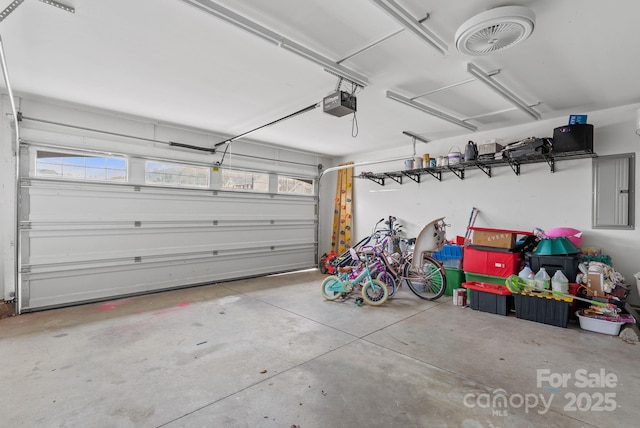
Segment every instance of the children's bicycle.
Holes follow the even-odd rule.
[[[431,256],[432,252],[440,249],[444,243],[446,225],[443,218],[439,218],[426,225],[415,240],[400,240],[401,253],[392,254],[387,250],[388,238],[367,249],[369,253],[373,255],[378,263],[375,275],[377,279],[387,285],[390,297],[394,295],[396,290],[405,282],[411,291],[419,297],[428,300],[436,300],[445,293],[446,285],[446,273],[442,264]],[[384,266],[380,269],[380,260]],[[413,243],[413,250],[408,246]]]
[[[363,301],[372,306],[379,306],[385,303],[388,298],[388,290],[385,284],[376,279],[372,278],[370,270],[368,266],[363,264],[363,267],[351,266],[338,267],[338,271],[339,275],[333,275],[326,278],[322,284],[322,293],[324,298],[331,301],[336,300],[340,298],[344,299],[356,289],[360,288]],[[354,260],[358,260],[358,256],[354,249],[350,255]]]

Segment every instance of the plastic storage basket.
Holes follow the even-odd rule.
[[[462,269],[462,263],[463,253],[462,246],[455,244],[445,244],[441,250],[433,253],[432,254],[433,257],[438,260],[442,263],[444,267],[449,268]]]
[[[604,320],[586,316],[582,315],[582,310],[575,313],[579,319],[580,327],[585,330],[616,336],[620,333],[621,326],[625,323],[623,322],[619,322]]]

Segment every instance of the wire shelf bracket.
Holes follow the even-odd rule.
[[[414,174],[407,172],[403,172],[402,174],[407,177],[413,181],[417,183],[419,183],[421,182],[421,178],[420,174]]]

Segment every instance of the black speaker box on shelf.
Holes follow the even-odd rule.
[[[593,125],[589,124],[574,124],[555,128],[553,135],[553,153],[560,153],[582,151],[593,152]]]

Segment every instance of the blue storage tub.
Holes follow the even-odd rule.
[[[460,260],[463,258],[462,246],[455,244],[445,244],[441,250],[433,253],[432,256],[438,260],[442,262],[449,259]]]

